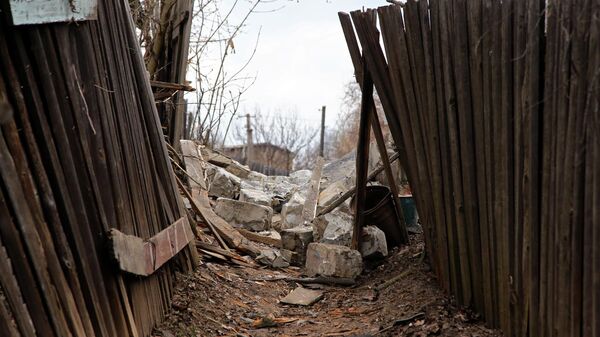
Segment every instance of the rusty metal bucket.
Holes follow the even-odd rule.
[[[401,233],[399,229],[399,219],[396,208],[393,201],[392,194],[389,188],[385,186],[367,186],[366,192],[365,217],[365,226],[373,225],[385,232],[388,249],[401,245],[402,239]],[[352,204],[354,209],[355,199],[353,197]]]

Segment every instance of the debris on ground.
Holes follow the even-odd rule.
[[[289,268],[274,270],[205,262],[193,275],[178,275],[181,279],[173,297],[174,309],[164,322],[158,327],[154,336],[160,336],[159,331],[168,331],[177,337],[220,336],[249,336],[256,337],[279,336],[393,336],[500,337],[499,332],[485,327],[479,318],[471,312],[459,307],[440,290],[429,267],[420,257],[424,247],[421,235],[411,236],[411,246],[392,250],[387,259],[377,266],[366,266],[366,270],[356,281],[354,285],[332,285],[319,284],[324,298],[310,306],[287,305],[279,301],[301,284],[293,280],[311,279],[301,277],[301,271]],[[390,280],[394,280],[388,286],[379,287]],[[274,326],[266,327],[269,321],[275,322]],[[310,284],[302,283],[303,287],[310,288]]]

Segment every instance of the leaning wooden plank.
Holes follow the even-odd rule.
[[[185,166],[188,177],[188,183],[192,191],[192,195],[196,194],[195,193],[195,189],[201,188],[206,190],[207,189],[205,172],[200,154],[197,146],[195,142],[190,140],[181,140],[180,145]]]
[[[175,256],[192,241],[194,237],[186,217],[182,217],[174,223],[157,234],[148,240],[144,240],[139,237],[125,234],[114,228],[110,230],[111,249],[111,253],[117,261],[121,270],[134,274],[142,276],[147,276],[152,274],[168,261]]]
[[[305,203],[302,212],[302,222],[300,223],[306,224],[310,223],[314,219],[316,215],[317,204],[319,195],[320,187],[321,176],[324,163],[324,158],[319,156],[316,163],[315,167],[312,173],[310,182]]]
[[[188,199],[192,205],[192,206],[197,213],[200,214],[200,212],[196,205],[192,203],[192,200],[195,200],[197,196],[198,192],[198,190],[196,190],[196,196],[194,196],[189,192],[181,181],[177,176],[176,179],[178,185]],[[220,235],[216,230],[214,226],[211,222],[206,221],[206,223],[211,231],[215,236],[220,245],[226,250],[229,250],[229,247],[221,237]]]
[[[238,230],[243,236],[249,240],[269,245],[273,246],[277,248],[281,248],[281,239],[277,239],[275,238],[262,235],[243,229],[238,229]]]

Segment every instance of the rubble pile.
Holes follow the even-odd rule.
[[[304,268],[305,275],[341,278],[355,278],[361,273],[364,259],[378,259],[389,255],[385,235],[379,228],[371,226],[362,229],[360,250],[351,250],[351,245],[354,220],[348,199],[326,214],[319,215],[323,209],[337,200],[343,194],[353,187],[355,171],[355,156],[349,155],[337,161],[326,164],[317,171],[299,170],[288,176],[269,176],[256,172],[216,151],[198,145],[197,157],[205,173],[197,175],[198,165],[193,168],[196,176],[204,176],[203,184],[207,190],[214,213],[242,235],[246,239],[259,246],[254,261],[276,268],[284,268],[290,265]],[[185,205],[192,205],[187,199]]]

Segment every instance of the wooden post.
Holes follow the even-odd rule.
[[[366,63],[363,62],[363,69],[364,73],[363,78],[361,109],[357,150],[356,163],[356,188],[355,221],[353,230],[352,243],[351,248],[357,250],[360,248],[360,235],[364,220],[364,207],[366,199],[366,188],[368,171],[369,146],[370,134],[371,114],[373,99],[373,83],[371,77],[366,68]]]
[[[246,114],[246,121],[247,137],[246,158],[246,165],[250,166],[254,159],[253,146],[253,131],[251,125],[251,116],[250,114]]]
[[[321,131],[320,140],[320,150],[319,155],[324,158],[324,151],[325,131],[325,124],[326,110],[326,106],[323,106],[322,109]]]

